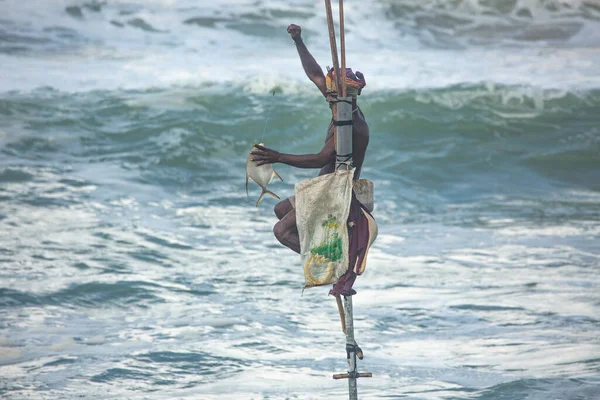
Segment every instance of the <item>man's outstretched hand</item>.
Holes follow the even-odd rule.
[[[301,27],[297,25],[293,24],[292,24],[288,26],[287,31],[290,35],[293,40],[296,41],[301,39]]]
[[[251,151],[252,160],[259,166],[266,164],[270,164],[275,163],[280,161],[281,153],[271,149],[265,147],[258,144],[254,144],[255,149]]]

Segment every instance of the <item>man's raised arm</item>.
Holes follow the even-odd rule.
[[[308,50],[301,37],[301,27],[292,23],[287,30],[291,37],[295,43],[305,72],[311,81],[317,86],[324,96],[326,96],[326,81],[325,76],[321,68]]]

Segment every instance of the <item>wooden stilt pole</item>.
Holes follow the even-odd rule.
[[[338,69],[337,48],[332,50],[332,55],[335,54],[333,61],[337,80],[338,101],[336,104],[336,129],[335,138],[337,158],[336,163],[336,169],[343,167],[350,169],[352,162],[352,108],[351,110],[352,99],[346,97],[346,73],[345,42],[344,21],[343,0],[339,0],[341,49],[342,71]],[[331,5],[330,0],[326,0],[328,23],[331,27],[330,32],[330,41],[335,45],[336,41],[331,12]]]
[[[338,57],[333,18],[331,4],[331,0],[325,0],[325,3],[327,18],[329,34],[332,57],[333,66],[336,78],[336,86],[339,91],[340,85],[340,74]]]
[[[341,58],[341,69],[340,73],[341,73],[340,77],[341,85],[341,93],[342,97],[346,97],[347,92],[346,89],[346,69],[345,46],[345,40],[344,17],[344,13],[343,0],[339,0],[340,29],[340,36]]]
[[[357,365],[357,347],[354,338],[353,311],[352,296],[344,296],[344,305],[346,325],[346,347],[348,367],[348,374],[349,400],[358,400],[357,389],[357,380],[358,376]]]
[[[325,0],[333,66],[336,78],[338,96],[334,111],[335,122],[336,169],[345,168],[350,170],[352,163],[353,142],[352,113],[352,98],[346,97],[346,70],[344,24],[343,0],[339,0],[340,22],[341,52],[342,67],[341,72],[339,67],[336,42],[330,0]],[[372,373],[357,373],[357,358],[363,359],[362,351],[357,345],[354,337],[353,310],[352,296],[344,296],[342,307],[341,296],[337,295],[336,299],[342,322],[342,328],[346,336],[346,348],[348,367],[348,373],[333,375],[334,379],[348,379],[350,400],[357,400],[357,377],[371,377]]]

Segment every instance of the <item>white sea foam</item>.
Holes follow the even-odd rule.
[[[178,85],[194,86],[231,84],[255,93],[265,93],[276,85],[288,91],[315,91],[304,75],[293,44],[286,33],[286,25],[293,22],[303,26],[305,41],[323,67],[331,63],[322,2],[303,0],[291,2],[223,0],[200,4],[193,1],[118,1],[91,7],[89,2],[41,1],[22,2],[8,0],[3,3],[3,18],[0,24],[8,33],[36,39],[17,43],[26,51],[1,53],[0,91],[25,90],[49,86],[65,91],[110,90],[118,88],[137,89]],[[597,10],[577,1],[569,8],[558,2],[554,10],[540,1],[521,1],[509,10],[502,2],[469,1],[452,8],[444,2],[427,0],[412,10],[406,1],[369,3],[348,0],[346,7],[348,65],[365,72],[369,90],[443,87],[454,84],[487,82],[563,89],[600,87],[600,77],[595,66],[600,65],[599,35],[600,25],[594,18]],[[562,32],[565,25],[581,27],[574,34],[556,39],[553,31]],[[521,40],[510,35],[516,28],[531,36]],[[528,30],[536,27],[538,36],[550,32],[547,39],[536,40]],[[477,41],[491,32],[498,36],[481,45]],[[451,17],[458,21],[446,27],[441,23]],[[506,32],[497,27],[502,25],[511,28]],[[444,28],[445,39],[438,31]]]

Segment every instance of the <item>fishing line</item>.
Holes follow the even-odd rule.
[[[267,111],[267,116],[266,118],[264,130],[260,140],[259,143],[263,143],[264,136],[266,132],[267,126],[269,120],[271,107],[273,102],[274,101],[271,101],[268,106]],[[272,95],[274,98],[276,91],[276,90],[273,90]]]

